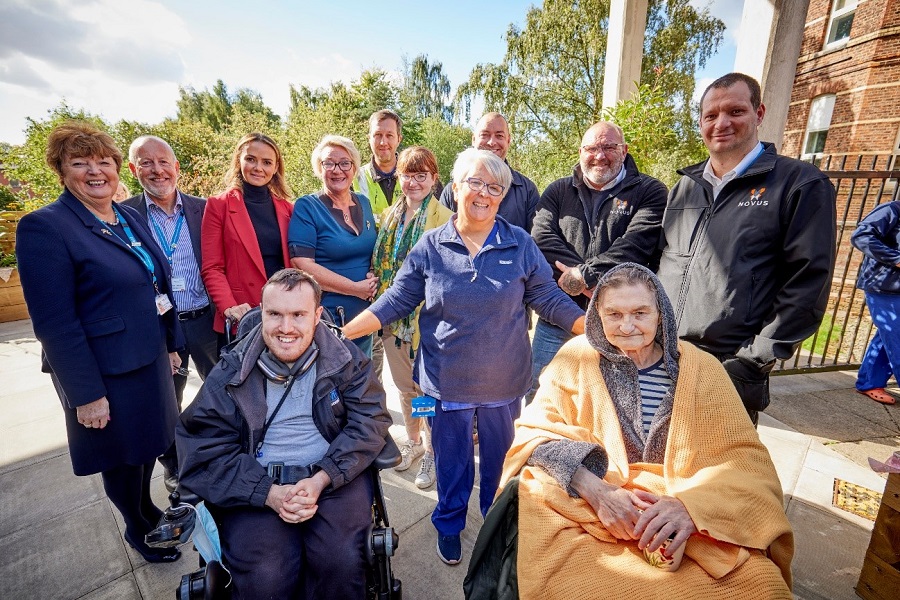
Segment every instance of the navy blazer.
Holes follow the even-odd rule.
[[[203,214],[207,199],[186,194],[179,191],[186,222],[188,227],[192,248],[199,270],[202,264],[201,247],[201,227]],[[140,213],[146,223],[148,223],[148,217],[146,201],[143,193],[125,199],[121,204],[132,207]]]
[[[100,221],[66,189],[57,201],[24,216],[18,225],[16,250],[23,291],[36,336],[42,344],[46,363],[59,380],[70,409],[92,402],[108,395],[103,376],[124,374],[150,364],[158,359],[163,342],[170,353],[185,345],[174,309],[166,313],[160,325],[150,276],[146,268],[130,247]],[[168,264],[144,220],[132,208],[116,205],[136,237],[153,257],[159,289],[173,302]]]

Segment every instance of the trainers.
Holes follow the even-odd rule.
[[[431,452],[426,452],[421,463],[419,472],[415,479],[415,485],[421,489],[426,489],[432,486],[435,482],[435,466],[434,457]]]
[[[416,459],[424,455],[425,451],[424,445],[422,441],[417,444],[408,439],[400,448],[401,456],[401,462],[393,469],[396,471],[406,471]]]
[[[455,565],[459,563],[461,558],[461,541],[459,535],[442,536],[439,533],[437,543],[437,553],[440,559],[445,563],[449,565]]]

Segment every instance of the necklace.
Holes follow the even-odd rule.
[[[348,224],[352,223],[351,222],[351,217],[348,210],[348,212],[342,212],[344,221]]]
[[[120,221],[119,220],[117,215],[115,219],[113,222],[107,221],[102,221],[109,226],[114,227],[120,225]]]

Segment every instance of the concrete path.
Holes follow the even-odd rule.
[[[62,412],[48,376],[40,373],[40,349],[27,320],[0,325],[0,581],[0,599],[171,599],[182,575],[197,568],[197,553],[184,547],[182,560],[169,565],[150,565],[124,543],[122,521],[105,496],[99,476],[75,477],[71,471]],[[900,445],[900,406],[883,407],[853,392],[854,373],[839,372],[773,378],[773,403],[760,422],[759,433],[772,455],[784,488],[786,511],[795,531],[796,551],[794,562],[795,594],[801,599],[852,599],[873,523],[831,506],[834,477],[883,492],[885,480],[867,468],[866,456],[884,459]],[[462,599],[462,582],[481,519],[476,502],[470,503],[469,522],[463,534],[464,563],[455,567],[446,566],[435,556],[435,533],[429,518],[437,498],[434,489],[421,491],[413,483],[418,464],[404,473],[387,472],[382,474],[391,522],[402,538],[393,563],[395,573],[402,581],[406,600]],[[404,436],[396,389],[388,388],[388,401],[394,417],[393,435],[399,440]],[[153,481],[156,503],[164,507],[166,495],[159,471]],[[185,397],[191,398],[201,382],[192,376]]]

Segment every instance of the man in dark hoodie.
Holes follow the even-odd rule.
[[[592,292],[598,281],[610,268],[625,262],[632,262],[655,269],[663,214],[666,202],[667,189],[659,180],[639,172],[628,150],[622,129],[614,123],[600,120],[584,133],[579,151],[579,161],[571,176],[559,179],[549,185],[541,197],[534,220],[532,235],[554,272],[554,277],[562,289],[573,297],[582,308],[586,308]],[[534,333],[532,372],[533,387],[528,400],[534,396],[540,374],[572,334],[539,319]]]
[[[236,597],[295,598],[361,598],[365,596],[364,546],[371,518],[372,482],[363,474],[382,449],[391,420],[385,405],[385,395],[370,364],[352,342],[341,340],[319,321],[321,289],[312,277],[297,269],[285,269],[273,275],[262,289],[262,323],[235,346],[210,373],[192,405],[183,414],[176,431],[182,485],[205,500],[218,525],[224,561],[231,571]]]
[[[710,156],[707,161],[681,169],[682,179],[672,188],[663,221],[663,250],[658,275],[675,308],[679,336],[721,359],[754,423],[769,403],[768,377],[777,359],[788,359],[803,340],[815,333],[823,317],[829,294],[835,254],[835,189],[826,176],[814,165],[778,155],[774,144],[759,142],[758,129],[765,115],[759,84],[752,77],[734,72],[712,82],[701,98],[700,132]]]

